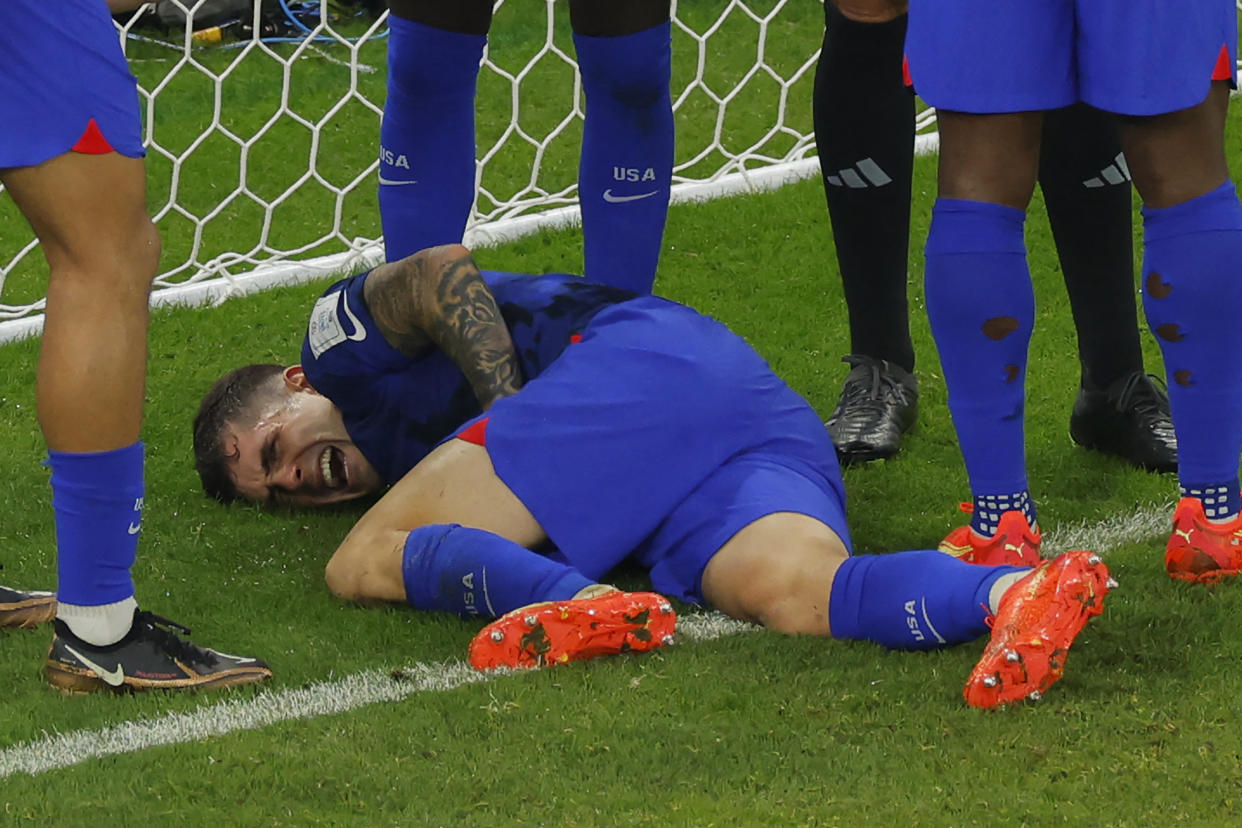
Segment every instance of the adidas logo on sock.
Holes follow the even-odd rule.
[[[870,187],[881,187],[891,182],[891,179],[874,160],[869,157],[861,160],[853,167],[848,167],[840,170],[835,175],[831,174],[825,176],[825,181],[832,186],[844,186],[854,189],[862,189]]]
[[[1131,175],[1123,153],[1119,153],[1113,163],[1103,168],[1097,176],[1087,179],[1083,183],[1086,188],[1097,188],[1109,185],[1117,185],[1131,180]]]

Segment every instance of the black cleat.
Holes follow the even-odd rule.
[[[54,617],[57,606],[55,593],[43,591],[26,591],[0,586],[0,627],[18,627],[28,629],[49,621]]]
[[[918,390],[916,377],[899,366],[889,361],[862,355],[847,355],[841,360],[853,366],[845,380],[838,404],[825,425],[835,445],[840,462],[845,465],[893,457],[899,452],[902,435],[913,427],[917,418],[917,404]]]
[[[148,612],[136,611],[130,632],[117,643],[103,647],[96,647],[77,638],[61,620],[55,621],[55,634],[44,670],[45,679],[55,688],[71,695],[101,691],[126,692],[152,690],[192,690],[208,688],[223,688],[266,681],[272,674],[271,669],[259,659],[236,656],[197,646],[176,633],[189,635],[189,629]]]
[[[1175,472],[1177,468],[1177,442],[1173,426],[1167,393],[1147,374],[1134,372],[1118,380],[1103,390],[1080,389],[1070,420],[1070,435],[1074,442],[1086,448],[1119,457],[1135,466],[1156,472]]]

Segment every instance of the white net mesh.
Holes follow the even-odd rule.
[[[279,37],[264,29],[263,7],[232,30],[240,39],[216,30],[195,32],[188,17],[180,30],[151,32],[141,11],[117,26],[133,70],[139,79],[148,157],[150,208],[164,239],[163,271],[154,284],[153,303],[198,303],[372,264],[382,259],[376,192],[378,133],[384,95],[386,18],[347,14],[325,2],[311,16],[291,13],[289,0],[274,0],[288,15]],[[813,77],[823,30],[822,4],[798,0],[684,0],[673,5],[674,105],[677,128],[673,202],[769,188],[817,174],[811,112]],[[465,242],[478,247],[575,220],[577,151],[584,108],[564,4],[498,0],[479,82],[477,194]],[[0,201],[0,342],[39,330],[47,270],[33,237],[8,198]],[[935,150],[934,111],[918,115],[919,151]],[[208,0],[172,0],[192,14]]]

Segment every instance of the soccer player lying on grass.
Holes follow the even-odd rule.
[[[301,507],[338,503],[387,490],[350,532],[326,566],[326,581],[335,595],[357,602],[406,602],[419,609],[498,617],[470,645],[475,667],[546,665],[611,652],[647,650],[670,642],[675,617],[665,596],[716,607],[729,615],[783,632],[868,640],[893,648],[926,650],[982,637],[995,614],[991,641],[965,687],[967,702],[986,707],[1040,695],[1062,672],[1065,652],[1114,584],[1097,555],[1072,551],[1035,568],[972,565],[932,550],[851,558],[842,484],[834,449],[818,416],[739,336],[685,306],[590,283],[575,276],[480,273],[465,247],[451,245],[427,250],[333,284],[312,309],[300,366],[248,366],[221,378],[206,395],[194,424],[194,451],[205,490],[216,498]],[[627,559],[646,569],[658,594],[617,592],[598,581]]]

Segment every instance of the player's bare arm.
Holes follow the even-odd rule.
[[[387,343],[411,357],[434,345],[447,354],[462,371],[485,411],[496,399],[516,393],[524,383],[513,342],[493,296],[468,250],[460,245],[447,245],[424,250],[403,260],[378,267],[367,277],[364,293],[370,311]]]

